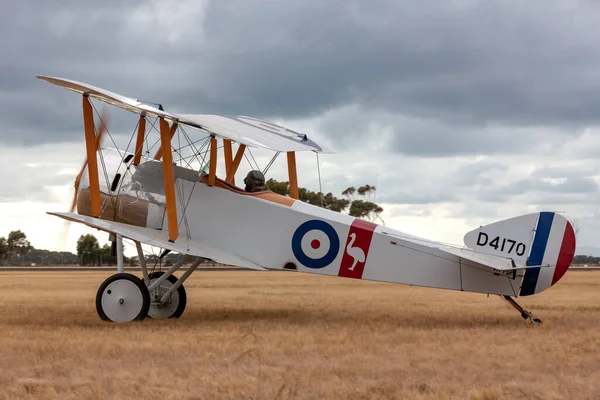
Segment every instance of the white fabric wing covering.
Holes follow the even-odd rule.
[[[333,151],[317,144],[305,135],[280,126],[275,124],[249,117],[194,114],[176,114],[164,111],[153,105],[146,104],[135,99],[123,96],[107,90],[83,83],[67,79],[43,76],[38,76],[38,78],[73,91],[84,94],[107,103],[138,114],[156,117],[161,117],[173,122],[177,121],[179,124],[186,125],[247,146],[264,148],[269,150],[286,152],[291,151],[311,151],[323,153],[333,153]]]

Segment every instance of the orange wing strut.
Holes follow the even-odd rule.
[[[97,160],[96,151],[97,153],[97,148],[95,130],[92,106],[87,95],[83,95],[83,113],[86,147],[89,179],[92,215],[95,217],[99,217],[101,213],[101,208],[99,182]]]
[[[231,171],[232,157],[232,145],[231,140],[227,139],[223,139],[224,147],[224,155],[226,172],[226,176],[229,175],[230,169]]]
[[[290,197],[297,199],[299,198],[298,187],[297,175],[296,166],[296,158],[294,152],[287,152],[288,173],[289,177],[290,193]]]
[[[168,122],[164,118],[160,118],[160,127],[161,145],[162,149],[165,149],[163,153],[163,166],[164,184],[166,199],[166,204],[168,224],[168,232],[170,241],[175,241],[178,236],[178,232],[177,215],[174,183],[174,179],[173,161],[171,147],[171,136]]]
[[[238,149],[231,165],[230,169],[227,173],[226,180],[226,182],[231,184],[235,184],[235,174],[238,168],[245,150],[246,146],[247,145],[241,144]]]
[[[169,133],[169,149],[170,147],[170,143],[176,131],[178,126],[177,122],[175,122],[171,125]],[[164,146],[161,140],[161,144],[158,149],[154,157],[154,160],[159,160],[163,156],[163,152]],[[162,131],[162,126],[161,128],[161,133]]]
[[[208,186],[214,186],[216,181],[217,154],[217,141],[215,137],[211,135],[210,152],[209,169]]]
[[[70,212],[74,212],[77,205],[77,201],[79,188],[84,171],[87,165],[87,158],[86,158],[75,180],[75,184],[73,200],[71,205]],[[98,134],[95,142],[96,148],[96,152],[100,148],[103,136],[106,130],[106,126],[104,121],[108,120],[107,116],[101,117],[102,124],[98,130]]]
[[[140,120],[139,118],[137,137],[135,151],[134,160],[133,164],[137,166],[140,164],[143,150],[143,145],[146,127],[146,120],[144,115],[140,115]]]

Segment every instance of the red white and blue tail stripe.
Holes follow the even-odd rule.
[[[571,223],[562,215],[551,212],[541,212],[537,222],[535,234],[527,262],[527,266],[541,265],[542,267],[527,269],[521,285],[519,296],[527,296],[544,291],[561,279],[566,272],[573,258],[575,251],[575,235]]]

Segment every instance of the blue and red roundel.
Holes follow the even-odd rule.
[[[301,264],[309,268],[316,269],[324,268],[333,262],[336,258],[338,254],[340,246],[340,241],[337,233],[333,227],[325,221],[319,220],[309,220],[300,225],[296,230],[292,238],[292,249],[295,257]]]

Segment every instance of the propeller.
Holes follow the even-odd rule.
[[[100,124],[97,128],[96,143],[96,152],[101,146],[106,129],[107,122],[109,119],[109,113],[103,108],[100,118]],[[75,180],[73,199],[69,211],[74,212],[76,207],[79,188],[83,174],[87,165],[88,161],[86,157],[80,170]],[[57,240],[58,248],[65,248],[71,222],[67,220],[64,224],[63,229]]]
[[[103,110],[100,120],[100,126],[98,127],[96,141],[96,152],[100,148],[102,141],[103,136],[106,131],[106,122],[109,118],[108,113]],[[74,212],[76,206],[79,187],[80,183],[88,161],[86,157],[80,171],[76,177],[75,182],[75,187],[72,204],[71,205],[70,212]]]

